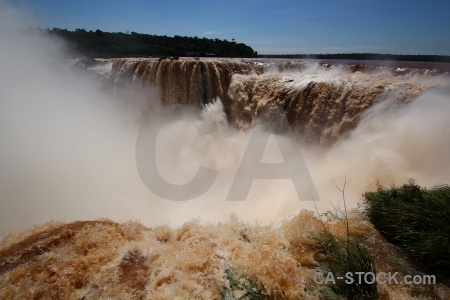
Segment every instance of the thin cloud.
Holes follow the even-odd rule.
[[[204,35],[208,35],[217,34],[217,32],[215,31],[204,31],[203,33]]]

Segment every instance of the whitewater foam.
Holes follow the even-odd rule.
[[[224,220],[231,213],[236,213],[245,220],[267,224],[292,216],[303,208],[314,209],[311,203],[300,201],[290,179],[256,179],[245,202],[225,201],[251,135],[256,134],[269,141],[269,147],[276,148],[276,139],[270,138],[273,133],[260,128],[260,118],[270,120],[281,106],[302,147],[297,150],[305,159],[321,200],[317,203],[320,210],[330,210],[341,197],[333,183],[346,174],[352,180],[348,187],[350,206],[355,208],[362,192],[373,187],[375,180],[404,182],[413,175],[422,184],[448,183],[448,124],[448,76],[410,76],[318,64],[311,65],[285,62],[268,72],[268,68],[279,63],[273,60],[213,59],[181,59],[177,61],[150,59],[116,59],[111,66],[111,93],[105,93],[92,83],[92,77],[85,78],[57,66],[49,55],[53,42],[39,36],[41,51],[32,51],[36,44],[16,30],[2,30],[3,50],[1,58],[1,137],[4,145],[1,159],[1,196],[0,229],[1,233],[54,219],[67,221],[108,217],[117,221],[136,219],[147,225],[166,224],[180,225],[198,215],[203,220]],[[219,171],[213,186],[201,197],[189,201],[175,202],[157,197],[142,183],[136,168],[135,149],[139,128],[145,120],[159,118],[154,113],[159,106],[175,103],[192,104],[204,110],[195,120],[214,134],[200,135],[187,121],[175,120],[162,130],[158,138],[158,168],[165,180],[179,184],[189,182],[201,165]],[[269,150],[263,161],[279,160],[279,155]],[[105,75],[106,65],[92,70]],[[438,87],[444,92],[433,92]],[[5,14],[3,20],[10,18]]]

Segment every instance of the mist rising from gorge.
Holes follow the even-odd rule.
[[[317,204],[320,210],[334,209],[341,197],[333,182],[339,183],[344,174],[351,180],[347,187],[349,205],[354,208],[364,190],[374,188],[376,179],[387,185],[394,181],[401,183],[412,177],[425,186],[449,182],[450,150],[450,106],[448,77],[428,77],[420,75],[399,79],[389,74],[359,74],[338,70],[333,72],[310,69],[285,73],[277,71],[258,75],[251,71],[234,76],[225,86],[211,80],[194,84],[191,76],[184,87],[192,91],[185,100],[200,107],[207,102],[196,120],[214,133],[200,136],[187,120],[175,120],[163,128],[158,138],[157,159],[159,172],[167,181],[177,184],[189,183],[201,165],[216,170],[218,174],[213,186],[199,198],[187,201],[172,201],[159,198],[143,184],[136,167],[135,148],[139,130],[145,118],[159,119],[152,111],[161,105],[165,90],[156,83],[133,90],[136,82],[131,81],[120,97],[100,89],[91,78],[73,70],[54,57],[62,57],[63,43],[47,36],[32,37],[24,33],[21,14],[1,4],[0,17],[0,138],[2,142],[0,161],[0,234],[16,229],[22,229],[51,220],[65,220],[108,218],[121,222],[136,218],[147,225],[164,224],[179,225],[192,218],[198,217],[205,221],[224,220],[233,212],[245,220],[265,223],[276,222],[293,215],[303,208],[314,209],[312,202],[300,201],[291,180],[256,180],[245,202],[225,201],[251,134],[271,140],[263,158],[270,162],[281,161],[276,140],[256,125],[253,118],[265,106],[276,105],[282,95],[293,95],[292,116],[301,116],[301,103],[308,103],[307,124],[293,124],[305,130],[300,138],[301,150],[320,198]],[[333,96],[341,106],[326,107],[326,102],[317,104],[314,97],[300,97],[309,89],[309,95],[320,95],[324,101]],[[181,86],[166,76],[161,79],[174,94],[180,93]],[[210,63],[211,78],[225,80],[216,64]],[[317,133],[325,139],[332,137],[333,143],[325,145],[316,142]],[[203,77],[209,69],[197,69],[191,73]],[[207,93],[210,87],[221,89],[221,94]],[[221,100],[200,99],[205,94]],[[172,72],[182,72],[178,69],[172,66]],[[346,113],[338,115],[343,108]]]

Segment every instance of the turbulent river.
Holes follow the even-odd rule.
[[[383,184],[402,183],[413,177],[419,185],[428,186],[450,182],[450,83],[447,64],[291,60],[186,58],[178,59],[131,59],[97,60],[94,64],[64,63],[53,56],[62,43],[41,38],[13,38],[11,32],[2,29],[2,43],[0,93],[0,136],[2,143],[0,162],[0,247],[0,296],[5,299],[31,297],[96,299],[100,297],[166,299],[239,297],[243,290],[232,285],[233,279],[263,289],[273,298],[317,298],[325,288],[312,283],[319,245],[315,237],[323,226],[314,214],[358,208],[363,192],[375,189],[377,181]],[[370,223],[355,217],[350,226],[353,234],[366,238],[368,246],[375,254],[383,244],[381,268],[387,269],[399,256],[375,231]],[[340,222],[328,225],[337,239],[345,239],[345,229]],[[381,292],[401,299],[408,291],[385,286]],[[181,105],[190,112],[167,114],[173,108]],[[345,204],[340,191],[345,184]]]

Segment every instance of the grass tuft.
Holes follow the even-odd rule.
[[[377,299],[378,293],[376,281],[371,284],[366,283],[364,280],[359,281],[358,272],[365,274],[371,273],[376,274],[375,264],[372,256],[362,242],[357,238],[349,236],[347,241],[343,242],[337,241],[330,233],[326,233],[322,238],[321,244],[322,246],[320,251],[316,257],[321,266],[317,270],[325,276],[332,274],[332,280],[328,280],[324,281],[335,295],[333,298],[340,297],[351,300],[354,299]],[[330,299],[328,296],[322,299]],[[371,276],[368,280],[372,280]]]
[[[345,296],[346,299],[377,299],[377,286],[376,282],[369,284],[362,280],[359,283],[358,279],[357,272],[369,273],[376,274],[375,264],[374,263],[373,258],[364,245],[357,239],[350,238],[345,244],[339,243],[330,238],[328,242],[329,249],[326,257],[329,271],[333,273],[334,278],[342,277],[342,280],[336,280],[336,284],[331,285],[332,290],[337,294]],[[346,275],[346,274],[351,274],[350,278],[354,278],[352,283]]]
[[[357,239],[350,236],[349,222],[345,194],[345,188],[349,181],[344,175],[342,188],[335,183],[336,188],[341,192],[344,205],[344,211],[340,210],[336,210],[336,218],[345,223],[346,227],[347,237],[345,243],[339,243],[332,235],[323,222],[322,223],[324,230],[323,239],[321,243],[324,247],[326,265],[325,272],[331,272],[336,280],[334,284],[330,285],[331,290],[338,295],[343,296],[347,299],[377,299],[377,284],[375,280],[371,285],[364,280],[358,280],[356,272],[376,274],[375,264],[372,256],[363,244]],[[321,217],[314,202],[317,214]],[[349,277],[354,280],[349,280]]]

